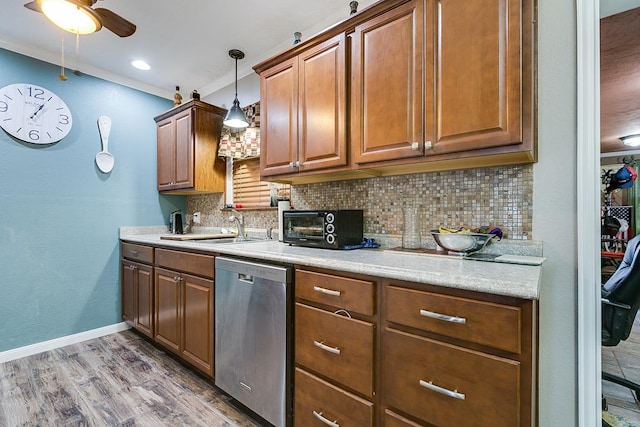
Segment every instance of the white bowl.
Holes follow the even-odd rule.
[[[437,244],[448,251],[463,254],[468,254],[482,250],[491,239],[497,236],[493,234],[471,233],[447,233],[431,232]]]

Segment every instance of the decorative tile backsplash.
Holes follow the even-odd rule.
[[[501,227],[507,239],[532,239],[532,203],[533,169],[531,165],[524,165],[435,172],[301,185],[293,185],[291,189],[291,202],[295,209],[364,209],[365,234],[378,234],[401,235],[403,227],[402,207],[415,206],[420,210],[421,228],[422,235],[428,235],[429,230],[442,226],[455,227],[463,226],[471,228],[487,225]],[[221,211],[224,203],[222,194],[187,196],[187,213],[202,212],[202,226],[227,226],[229,213]],[[246,228],[277,228],[277,210],[244,210]]]

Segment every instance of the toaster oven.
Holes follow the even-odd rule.
[[[295,245],[333,249],[341,249],[347,246],[361,244],[363,237],[363,210],[289,210],[282,212],[283,218],[283,242]]]

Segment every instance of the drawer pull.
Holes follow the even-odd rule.
[[[315,418],[319,420],[325,424],[334,427],[339,427],[339,425],[337,422],[337,420],[331,421],[323,416],[323,413],[321,412],[312,411]]]
[[[427,382],[423,380],[418,381],[421,386],[444,395],[461,400],[465,400],[465,394],[460,393],[456,390],[452,391],[438,386],[433,384],[432,381]]]
[[[342,292],[338,291],[332,290],[316,286],[315,287],[314,285],[313,290],[324,294],[335,296],[340,296]]]
[[[466,318],[459,317],[446,315],[425,310],[421,309],[420,311],[420,315],[423,316],[454,323],[462,324],[466,324]]]
[[[332,347],[328,346],[321,342],[320,342],[313,340],[314,346],[315,346],[321,349],[334,354],[340,354],[341,350],[340,349],[336,347]]]
[[[137,257],[139,255],[139,251],[137,250],[131,250],[129,251],[131,255]]]

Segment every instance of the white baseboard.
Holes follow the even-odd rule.
[[[2,352],[0,352],[0,363],[6,362],[40,353],[73,344],[126,330],[131,328],[126,322],[119,323],[99,328],[42,342]]]

